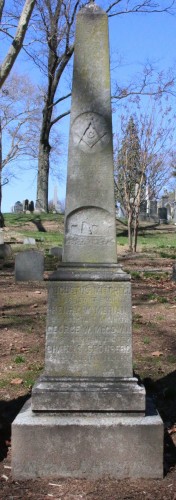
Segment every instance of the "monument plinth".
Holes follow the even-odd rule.
[[[107,14],[95,4],[91,2],[79,12],[77,17],[74,62],[67,185],[63,261],[56,272],[50,277],[48,299],[45,359],[45,371],[33,388],[31,406],[22,411],[13,424],[12,453],[13,474],[15,478],[45,476],[100,477],[105,474],[118,478],[125,477],[162,477],[163,426],[160,417],[154,414],[146,415],[145,389],[133,375],[132,358],[131,284],[129,275],[117,264],[112,139],[108,31]],[[158,444],[154,450],[154,440]]]

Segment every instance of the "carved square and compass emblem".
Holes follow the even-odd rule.
[[[102,149],[109,143],[111,135],[106,122],[103,116],[96,113],[92,113],[88,112],[89,113],[84,113],[76,118],[74,122],[72,127],[72,131],[74,142],[80,149],[87,153],[93,153],[98,151]]]
[[[93,126],[92,122],[90,122],[87,129],[85,131],[81,139],[80,138],[80,142],[83,141],[91,148],[98,142],[101,138],[98,134],[96,130]],[[103,133],[102,138],[104,134],[105,133]]]

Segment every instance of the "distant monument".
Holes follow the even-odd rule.
[[[61,205],[58,199],[57,187],[55,184],[54,189],[53,202],[53,206],[56,212],[61,213],[62,211]]]
[[[95,4],[91,2],[78,13],[77,20],[74,60],[73,83],[67,184],[63,261],[50,278],[49,289],[45,359],[45,371],[33,388],[31,405],[23,409],[13,423],[12,440],[12,472],[15,479],[33,478],[39,476],[96,478],[106,475],[118,478],[158,478],[163,476],[163,427],[161,419],[153,410],[146,416],[145,390],[133,375],[132,360],[132,336],[131,291],[130,276],[124,272],[117,263],[116,246],[115,208],[113,186],[113,167],[108,33],[107,14]]]
[[[17,201],[14,206],[14,213],[22,213],[23,211],[23,204],[19,201]]]

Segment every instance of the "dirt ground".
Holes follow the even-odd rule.
[[[24,482],[14,481],[11,476],[11,462],[10,437],[11,423],[30,394],[32,384],[43,368],[47,295],[47,287],[46,282],[38,283],[15,283],[13,262],[4,263],[0,264],[0,302],[1,306],[0,331],[0,481],[0,500],[21,500],[30,499],[42,500],[51,498],[55,500],[79,500],[83,499],[96,500],[143,500],[176,500],[176,341],[175,337],[176,329],[176,283],[171,279],[173,262],[171,258],[151,258],[139,252],[134,258],[121,249],[119,261],[125,269],[132,272],[133,347],[134,372],[144,381],[147,392],[154,400],[164,422],[165,430],[164,475],[163,480],[115,480],[108,477],[95,481],[72,479],[50,478]]]

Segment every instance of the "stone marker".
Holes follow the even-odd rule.
[[[61,261],[62,261],[62,251],[63,253],[62,247],[52,247],[51,249],[50,247],[49,254],[57,257],[58,257],[58,260]]]
[[[4,235],[3,230],[0,230],[0,245],[4,244]]]
[[[176,280],[176,264],[173,264],[173,271],[172,278],[175,282]]]
[[[12,472],[15,479],[33,478],[39,476],[52,476],[97,478],[106,475],[117,478],[130,477],[160,478],[163,473],[163,426],[160,417],[153,412],[146,413],[145,389],[133,375],[132,362],[131,291],[130,276],[117,265],[113,176],[108,35],[107,14],[92,2],[78,12],[75,47],[68,170],[63,261],[50,278],[48,304],[44,374],[38,379],[32,391],[32,401],[30,407],[26,406],[12,424]]]
[[[167,223],[167,208],[165,207],[160,207],[158,210],[158,215],[161,225],[162,223],[165,224]]]
[[[10,244],[6,243],[2,243],[1,245],[0,243],[0,258],[4,259],[10,257],[12,254],[12,250]]]
[[[28,245],[35,245],[36,243],[36,242],[35,238],[29,237],[25,237],[23,241],[23,244]]]
[[[42,281],[43,279],[44,265],[44,256],[41,252],[33,250],[27,250],[17,254],[15,260],[15,280],[18,281]]]
[[[23,211],[23,204],[19,201],[17,201],[14,206],[14,213],[22,213]]]

